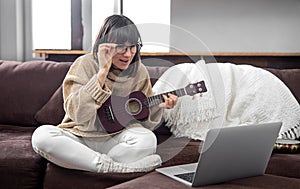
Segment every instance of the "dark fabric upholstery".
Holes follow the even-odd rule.
[[[273,153],[269,161],[268,168],[267,166],[266,173],[280,176],[291,177],[300,179],[300,155],[299,153],[295,154],[289,154]]]
[[[43,183],[43,178],[45,173],[46,161],[40,156],[33,151],[31,145],[31,136],[35,128],[36,127],[24,127],[4,125],[0,125],[0,179],[1,187],[5,187],[6,189],[13,188],[24,188],[22,189],[31,188],[41,188]]]
[[[156,67],[146,66],[147,69],[150,77],[151,83],[153,86],[155,83],[160,77],[169,67],[158,66]]]
[[[34,126],[38,124],[34,117],[37,111],[46,103],[61,84],[70,65],[70,63],[61,63],[45,61],[16,62],[12,61],[0,61],[0,86],[1,90],[0,97],[0,123],[9,124]]]
[[[299,179],[270,175],[266,174],[266,175],[235,180],[224,183],[205,186],[199,187],[194,188],[209,189],[225,189],[223,188],[232,189],[290,189],[295,189],[299,188],[300,184],[300,180]],[[178,182],[163,175],[154,171],[146,175],[130,181],[108,188],[111,189],[135,189],[139,188],[148,189],[166,189],[170,188],[175,189],[187,189],[191,187]]]
[[[65,112],[63,108],[63,101],[62,86],[60,86],[55,92],[46,104],[36,113],[34,117],[36,121],[40,124],[45,124],[58,125],[62,120],[65,114]]]
[[[44,184],[44,188],[53,189],[51,188],[60,189],[76,188],[87,189],[102,189],[128,181],[147,174],[148,173],[95,173],[83,171],[73,170],[62,168],[51,163],[49,163],[47,167],[45,179]]]

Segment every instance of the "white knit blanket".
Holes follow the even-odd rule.
[[[179,98],[176,106],[172,109],[165,109],[163,115],[168,127],[170,127],[171,132],[180,137],[185,136],[196,139],[203,139],[208,128],[213,126],[209,127],[211,120],[215,119],[218,115],[218,113],[215,100],[214,91],[212,88],[210,77],[207,73],[208,73],[207,68],[205,62],[202,60],[195,64],[193,63],[189,63],[179,64],[168,69],[158,80],[153,87],[153,90],[155,94],[163,93],[184,87],[191,83],[198,82],[204,80],[207,90],[207,92],[201,94],[197,94],[193,96],[184,96]]]
[[[180,88],[191,82],[204,80],[209,91],[201,96],[197,95],[193,97],[186,97],[179,98],[178,102],[174,109],[164,111],[164,117],[168,126],[175,136],[179,137],[183,136],[195,139],[204,140],[207,130],[214,127],[245,125],[279,121],[284,122],[280,131],[279,138],[287,138],[292,139],[299,138],[300,134],[300,105],[289,90],[282,81],[268,71],[248,65],[236,65],[228,63],[218,63],[206,64],[203,60],[196,63],[188,63],[176,65],[167,70],[156,83],[153,87],[153,90],[156,94]]]

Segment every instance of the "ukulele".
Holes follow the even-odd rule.
[[[132,92],[129,96],[125,97],[121,97],[112,95],[107,99],[97,111],[98,117],[103,127],[107,133],[112,133],[117,132],[125,128],[128,123],[134,120],[142,120],[146,119],[149,115],[150,111],[150,107],[157,105],[164,102],[163,95],[166,95],[170,93],[175,95],[179,97],[186,95],[192,96],[196,94],[206,92],[207,90],[204,80],[196,83],[190,84],[183,88],[149,97],[148,97],[143,93],[139,91]]]

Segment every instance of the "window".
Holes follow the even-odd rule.
[[[71,23],[71,0],[32,0],[32,14],[33,36],[33,49],[71,49],[72,44]],[[170,0],[163,0],[165,1],[155,0],[150,1],[146,0],[123,0],[123,14],[129,17],[138,27],[144,44],[142,51],[152,52],[169,51],[170,19]],[[82,20],[77,22],[83,23],[84,33],[82,37],[85,50],[91,50],[93,43],[100,28],[105,18],[113,14],[118,14],[120,9],[120,1],[116,0],[82,0]],[[86,35],[93,35],[90,37]]]
[[[141,51],[144,52],[168,52],[169,50],[170,23],[170,12],[171,4],[170,0],[150,0],[152,1],[146,0],[123,0],[123,14],[131,19],[137,26],[140,32],[143,43],[143,47]]]
[[[142,52],[164,52],[169,51],[170,22],[170,0],[150,0],[152,1],[144,0],[123,0],[123,14],[131,19],[137,26],[141,34],[143,45]],[[93,24],[92,29],[93,41],[94,41],[104,19],[109,16],[120,11],[116,10],[119,7],[113,1],[101,0],[93,0],[92,5],[92,16]]]
[[[94,41],[97,36],[96,36],[105,18],[113,14],[114,14],[114,1],[112,0],[92,0],[92,40],[94,44]]]
[[[33,49],[71,49],[71,0],[32,0],[32,23],[33,45]]]

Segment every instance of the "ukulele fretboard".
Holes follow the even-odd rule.
[[[179,97],[183,96],[187,94],[184,88],[181,89],[179,89],[165,93],[164,93],[157,95],[149,97],[145,99],[145,104],[149,107],[153,107],[151,106],[157,105],[164,102],[163,94],[164,95],[169,96],[166,94],[173,94]]]

